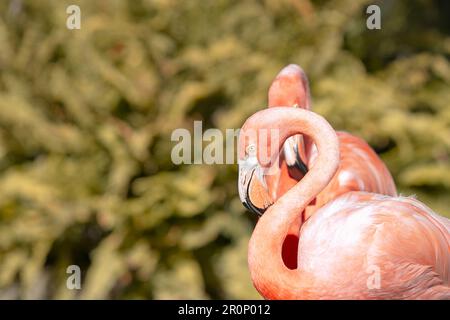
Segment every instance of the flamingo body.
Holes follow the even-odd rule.
[[[369,145],[363,140],[346,132],[336,132],[339,140],[340,160],[338,170],[327,186],[317,196],[312,204],[309,204],[305,210],[305,219],[309,218],[313,213],[316,210],[340,195],[352,191],[363,191],[376,193],[393,196],[397,195],[396,188],[392,176],[385,165]],[[308,167],[312,167],[317,156],[317,149],[313,146],[308,162]]]
[[[293,292],[278,292],[259,284],[258,277],[254,278],[256,287],[265,298],[272,299],[450,299],[450,256],[449,252],[450,240],[450,221],[435,214],[428,208],[414,198],[395,197],[363,192],[349,192],[338,197],[318,210],[302,226],[299,237],[298,250],[298,268],[294,271],[298,272],[299,289]],[[379,270],[380,287],[370,288],[370,275],[375,270]]]

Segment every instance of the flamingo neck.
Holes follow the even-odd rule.
[[[334,130],[325,119],[315,113],[301,109],[280,107],[268,109],[265,116],[268,120],[265,125],[279,130],[281,139],[279,149],[287,138],[296,134],[307,134],[317,146],[318,152],[318,158],[314,165],[304,177],[299,182],[272,205],[259,220],[250,239],[248,257],[251,275],[255,286],[262,296],[268,299],[291,299],[307,296],[310,278],[298,269],[290,270],[284,263],[282,257],[282,245],[291,225],[296,222],[304,209],[327,185],[337,170],[339,163],[339,142]]]

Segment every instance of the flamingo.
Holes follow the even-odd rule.
[[[339,141],[340,153],[340,160],[338,169],[328,185],[308,205],[303,213],[305,220],[309,218],[313,212],[341,194],[351,191],[364,191],[396,196],[397,192],[394,181],[389,171],[383,162],[368,144],[362,139],[346,132],[337,131]],[[263,213],[265,208],[271,204],[296,184],[304,175],[308,167],[312,166],[317,157],[317,149],[307,136],[297,135],[287,139],[280,154],[279,169],[274,173],[264,176],[264,181],[266,188],[250,188],[249,209],[259,215]],[[268,101],[269,107],[284,106],[296,107],[310,110],[312,106],[308,79],[301,66],[290,64],[282,69],[271,84],[268,94]],[[283,258],[287,266],[293,269],[297,267],[297,248],[298,240],[297,235],[300,224],[300,216],[292,225],[283,247]]]
[[[310,137],[317,148],[317,156],[311,168],[300,181],[268,207],[257,223],[249,242],[248,262],[252,280],[256,289],[265,299],[450,299],[450,220],[438,215],[415,198],[390,196],[362,191],[350,191],[338,196],[314,212],[307,220],[301,219],[298,234],[298,245],[297,268],[291,269],[286,266],[282,257],[282,245],[291,227],[312,200],[327,187],[339,168],[340,158],[339,138],[326,120],[313,112],[297,108],[274,107],[256,113],[244,123],[239,135],[239,193],[242,203],[248,203],[249,187],[261,188],[265,183],[260,179],[274,163],[286,139],[297,134],[304,134]],[[261,129],[276,130],[279,134],[279,145],[262,144]],[[374,267],[378,271],[379,287],[368,286],[369,273]],[[260,161],[265,152],[271,161]]]

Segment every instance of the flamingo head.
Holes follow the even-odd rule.
[[[269,128],[268,117],[256,114],[247,120],[242,128],[240,136],[239,167],[239,192],[241,200],[247,209],[260,215],[272,204],[291,186],[304,176],[308,170],[306,164],[305,143],[302,135],[289,136],[283,143],[279,144],[271,139],[261,140],[260,129]],[[308,80],[304,71],[298,65],[290,64],[282,69],[271,84],[268,95],[269,108],[276,107],[295,107],[309,110],[311,101]],[[280,145],[283,146],[280,153]],[[269,135],[272,133],[266,131]]]
[[[265,211],[274,201],[270,195],[265,179],[264,170],[258,163],[256,156],[249,153],[243,160],[239,160],[239,176],[238,189],[240,198],[243,204],[248,210],[261,216]],[[254,145],[249,145],[248,151],[253,153]]]
[[[268,185],[267,178],[277,173],[279,169],[277,158],[279,153],[279,143],[273,137],[274,131],[264,129],[265,125],[266,119],[257,114],[255,114],[246,121],[241,130],[239,136],[239,174],[238,187],[240,199],[245,207],[250,211],[260,216],[264,213],[267,208],[274,203],[275,199],[272,191]],[[269,137],[262,138],[262,136],[268,134]]]

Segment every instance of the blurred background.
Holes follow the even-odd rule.
[[[251,283],[247,266],[247,243],[256,220],[241,204],[237,195],[237,165],[174,165],[171,161],[171,132],[177,128],[193,129],[193,120],[203,120],[203,128],[239,128],[247,117],[265,106],[268,87],[280,69],[291,62],[301,65],[310,77],[314,110],[327,118],[337,130],[346,130],[367,140],[388,165],[402,194],[416,196],[440,214],[450,216],[450,2],[443,0],[386,1],[324,0],[135,0],[131,1],[109,0],[0,0],[0,298],[47,299],[141,299],[196,298],[227,299],[260,298]],[[381,7],[382,30],[367,30],[365,9],[371,3]],[[77,264],[82,270],[82,290],[68,290],[66,267]],[[81,30],[68,30],[66,8],[73,3],[81,7]]]

